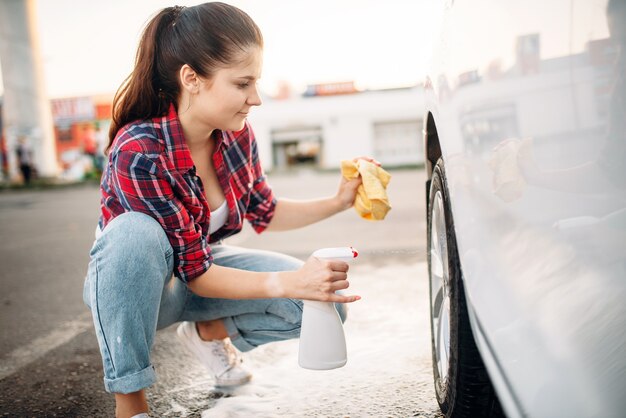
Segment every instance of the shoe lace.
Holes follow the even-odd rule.
[[[225,340],[220,344],[214,345],[213,349],[213,353],[221,362],[226,369],[226,370],[230,370],[242,361],[234,347],[229,341]]]

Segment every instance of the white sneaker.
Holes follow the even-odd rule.
[[[182,322],[177,329],[177,334],[182,343],[188,348],[209,371],[215,379],[215,385],[224,387],[229,386],[235,386],[244,384],[251,380],[252,374],[241,365],[242,361],[241,357],[236,349],[232,344],[229,339],[205,341],[201,339],[198,333],[194,322]]]

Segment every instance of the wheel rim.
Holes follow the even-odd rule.
[[[449,283],[448,250],[443,198],[441,192],[437,190],[433,203],[431,223],[430,257],[431,267],[430,271],[431,289],[431,315],[433,319],[433,338],[435,346],[435,353],[439,377],[439,385],[447,380],[450,351],[450,306]]]

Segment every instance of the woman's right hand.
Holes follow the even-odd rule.
[[[348,263],[342,261],[328,260],[321,259],[311,256],[300,269],[285,276],[285,280],[283,281],[286,297],[308,300],[314,300],[328,302],[347,303],[354,302],[360,299],[360,296],[352,295],[348,296],[335,293],[338,290],[348,289],[349,285],[347,273],[349,269]]]

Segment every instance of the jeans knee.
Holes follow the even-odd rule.
[[[151,251],[160,249],[166,255],[171,254],[173,251],[164,230],[157,220],[148,215],[138,212],[128,212],[119,215],[110,222],[105,229],[101,238],[102,242],[111,242],[121,252],[129,251],[135,253],[145,248],[143,251]]]
[[[131,281],[137,284],[142,283],[162,287],[164,283],[154,279],[159,278],[164,280],[172,276],[173,264],[173,250],[161,225],[154,219],[147,215],[136,212],[128,212],[113,219],[107,226],[92,248],[88,275],[91,282],[97,277],[103,278],[110,287],[115,283]]]

